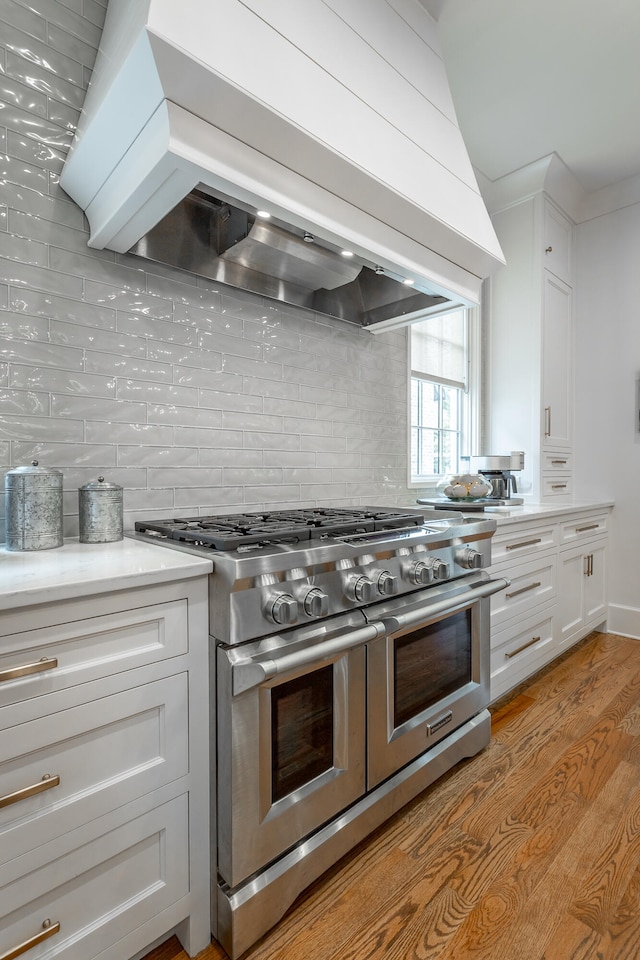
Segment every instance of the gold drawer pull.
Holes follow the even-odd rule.
[[[534,582],[534,583],[511,592],[506,593],[505,596],[509,599],[520,595],[524,593],[535,589],[541,586],[541,582]]]
[[[539,642],[542,636],[536,636],[515,650],[507,653],[505,653],[505,658],[509,659],[516,656],[531,646]]]
[[[533,539],[527,540],[512,544],[506,545],[505,550],[511,550],[521,548],[527,546],[536,544],[542,542],[542,538],[538,537]]]
[[[60,785],[60,776],[56,774],[55,775],[45,774],[39,782],[15,791],[0,798],[0,808],[6,807],[12,804],[39,794]]]
[[[567,487],[567,483],[557,483],[551,485],[552,489],[564,489]]]
[[[49,919],[45,919],[42,924],[42,931],[15,947],[8,950],[0,955],[0,960],[14,960],[32,948],[60,931],[60,921],[53,922]]]
[[[577,528],[576,529],[576,533],[584,532],[590,530],[594,529],[598,529],[600,525],[599,523],[596,523]]]
[[[567,464],[567,460],[565,459],[552,459],[551,462],[552,465],[565,465]]]
[[[44,657],[39,661],[21,665],[11,668],[0,670],[0,682],[7,681],[56,668],[58,664],[57,658],[50,658]],[[4,958],[0,956],[0,960],[4,960]]]

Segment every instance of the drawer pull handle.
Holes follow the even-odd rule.
[[[530,640],[516,649],[512,651],[505,654],[505,658],[509,659],[516,656],[531,646],[539,642],[542,636],[535,636]]]
[[[45,919],[42,924],[42,931],[15,947],[11,948],[0,956],[0,960],[14,960],[48,938],[54,935],[60,931],[60,921],[53,922],[49,919]]]
[[[590,530],[599,528],[599,523],[595,523],[593,524],[592,524],[581,527],[576,528],[576,533],[584,532]]]
[[[557,483],[551,485],[552,489],[564,489],[567,487],[567,483]]]
[[[538,581],[514,591],[506,593],[505,596],[510,599],[517,596],[535,589],[541,586],[541,582]]]
[[[552,465],[565,465],[567,464],[567,460],[565,459],[552,459],[551,462]]]
[[[544,407],[545,423],[544,434],[547,438],[551,436],[551,406]]]
[[[507,544],[505,550],[511,550],[516,549],[536,544],[542,542],[542,537],[531,539],[512,544]]]
[[[60,776],[57,774],[53,775],[45,774],[39,782],[23,788],[4,796],[0,797],[0,809],[20,801],[39,794],[60,785]]]
[[[50,658],[44,657],[38,661],[9,668],[0,671],[0,682],[7,681],[34,674],[55,668],[59,665],[57,658]],[[4,958],[0,956],[0,960]]]

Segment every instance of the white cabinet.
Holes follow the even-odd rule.
[[[556,450],[570,451],[572,442],[573,396],[572,357],[572,288],[545,269],[543,277],[542,345],[542,400],[543,422],[542,451],[543,455]]]
[[[511,585],[491,598],[491,697],[493,702],[512,689],[607,619],[606,566],[608,539],[608,511],[583,509],[560,514],[553,519],[537,519],[500,523],[492,543],[492,575],[507,577]]]
[[[558,278],[571,285],[573,274],[573,232],[571,223],[552,202],[545,198],[543,213],[543,237],[542,241],[543,255],[543,267]]]
[[[506,206],[493,214],[493,222],[507,261],[507,266],[496,272],[488,282],[488,302],[490,318],[490,405],[488,447],[495,454],[517,449],[526,451],[525,468],[520,483],[533,502],[569,501],[573,492],[572,432],[573,426],[573,382],[572,224],[543,192]]]
[[[209,943],[208,880],[208,661],[207,578],[199,578],[20,608],[4,613],[0,622],[0,955],[53,956],[78,960],[126,960],[175,927],[192,955]]]
[[[591,626],[600,624],[607,617],[606,588],[607,562],[607,539],[603,536],[561,551],[558,572],[559,600],[558,625],[559,642],[561,646],[569,645],[575,639],[583,635]]]

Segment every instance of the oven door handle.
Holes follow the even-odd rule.
[[[382,622],[372,622],[363,626],[349,631],[331,639],[273,659],[262,660],[250,659],[234,663],[232,669],[232,683],[233,697],[279,675],[313,665],[364,644],[386,634],[386,629]]]
[[[488,597],[508,587],[511,581],[504,578],[498,578],[494,580],[483,581],[479,585],[467,587],[464,593],[458,595],[454,598],[445,599],[434,603],[428,603],[412,612],[395,616],[382,618],[387,633],[392,634],[404,629],[421,624],[427,624],[431,622],[441,614],[453,614],[479,599]]]

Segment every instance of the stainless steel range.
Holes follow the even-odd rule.
[[[211,685],[216,731],[212,744],[213,826],[212,875],[213,934],[234,959],[280,919],[299,893],[366,835],[465,756],[474,755],[489,742],[489,597],[509,584],[505,579],[491,580],[486,572],[496,520],[450,513],[361,507],[352,509],[306,509],[231,516],[183,518],[136,524],[138,535],[188,551],[206,552],[215,565],[210,580]]]

